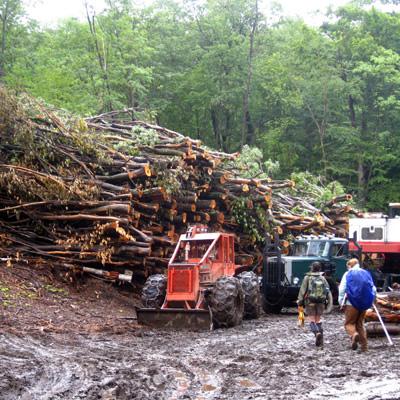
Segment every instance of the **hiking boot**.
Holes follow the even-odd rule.
[[[352,350],[357,350],[358,346],[359,339],[359,335],[358,333],[354,333],[352,336],[351,346]]]
[[[321,332],[317,332],[319,333],[316,333],[316,341],[315,343],[317,347],[322,347],[323,345],[323,334]]]
[[[323,332],[322,323],[318,323],[316,324],[318,331],[318,333],[316,333],[316,346],[318,347],[322,347],[323,345]]]
[[[310,322],[310,331],[315,335],[317,334],[318,330],[317,324],[314,322]]]

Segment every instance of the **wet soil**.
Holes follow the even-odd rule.
[[[7,266],[4,262],[0,264],[0,332],[23,334],[50,333],[78,334],[83,333],[126,333],[136,327],[134,307],[140,304],[139,296],[133,290],[130,284],[120,285],[88,275],[83,275],[62,270],[54,269],[50,270],[48,265],[17,265]]]
[[[298,328],[295,310],[286,310],[280,316],[264,315],[257,321],[247,321],[235,328],[201,332],[154,330],[138,326],[132,316],[133,304],[138,301],[133,294],[104,282],[87,282],[78,290],[53,282],[52,286],[68,291],[56,300],[52,292],[43,294],[31,307],[37,310],[38,319],[14,299],[16,314],[9,305],[1,308],[0,345],[0,400],[57,399],[122,399],[314,399],[400,399],[400,367],[398,352],[400,338],[394,338],[395,348],[388,347],[384,338],[370,338],[370,349],[367,354],[351,350],[349,341],[342,326],[343,315],[335,312],[324,317],[325,345],[323,349],[315,348],[312,337],[306,328]],[[9,293],[15,290],[0,272],[1,287],[9,287]],[[46,317],[45,310],[52,307],[59,312],[50,311]],[[92,294],[93,284],[98,294]]]

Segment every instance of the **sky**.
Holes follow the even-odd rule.
[[[36,3],[28,7],[29,16],[39,21],[43,24],[47,24],[54,25],[60,19],[70,17],[75,17],[81,19],[85,18],[84,0],[26,0],[27,3]],[[312,25],[322,20],[316,16],[315,10],[325,11],[329,5],[338,6],[345,4],[348,0],[279,0],[275,2],[281,3],[284,15],[293,16],[299,16]],[[89,4],[93,5],[96,11],[99,12],[104,8],[104,0],[88,0]],[[151,0],[143,0],[143,4],[150,4]]]

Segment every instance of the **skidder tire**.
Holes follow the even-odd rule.
[[[208,299],[210,308],[212,313],[212,319],[214,328],[226,328],[236,326],[242,322],[244,311],[244,296],[242,286],[237,278],[230,276],[224,276],[217,279],[212,289]]]
[[[142,291],[142,295],[141,297],[144,308],[160,308],[165,300],[166,293],[167,279],[165,275],[159,274],[155,274],[148,277]]]
[[[237,277],[242,285],[244,296],[244,319],[256,319],[260,317],[261,309],[261,301],[260,286],[258,277],[255,273],[250,271],[240,273]]]

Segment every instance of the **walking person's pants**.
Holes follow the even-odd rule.
[[[352,337],[357,332],[359,336],[360,345],[362,350],[367,350],[368,345],[367,344],[367,334],[364,326],[364,322],[366,311],[360,311],[350,305],[346,305],[345,310],[345,324],[344,324],[346,332]]]

